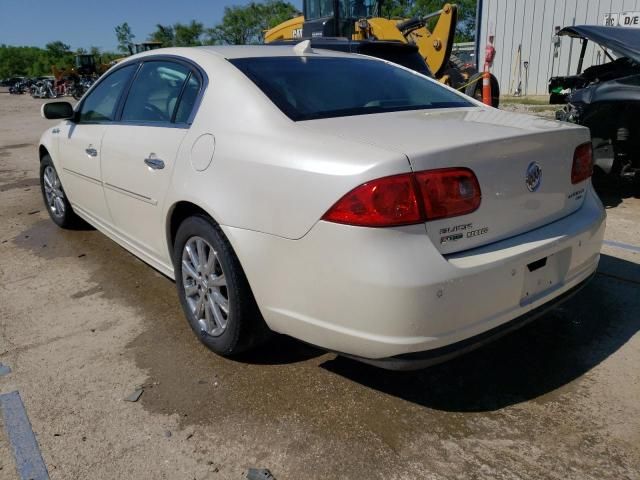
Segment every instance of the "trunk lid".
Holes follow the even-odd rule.
[[[480,246],[534,229],[570,214],[581,206],[584,198],[587,181],[572,186],[571,172],[575,147],[590,140],[588,129],[532,116],[474,107],[475,108],[400,112],[299,122],[317,131],[394,150],[406,155],[414,171],[453,167],[468,167],[476,174],[482,191],[482,200],[479,208],[471,214],[426,222],[427,234],[441,253],[446,254]],[[540,182],[531,192],[527,185],[528,175],[531,187],[536,185],[535,164],[540,170]]]

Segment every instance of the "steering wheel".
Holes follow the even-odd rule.
[[[164,121],[168,121],[166,114],[161,110],[157,107],[151,104],[146,103],[143,107],[144,112],[148,115],[150,120]]]

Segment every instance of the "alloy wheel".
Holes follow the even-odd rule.
[[[65,196],[58,176],[54,168],[50,165],[47,165],[43,173],[44,189],[48,207],[51,212],[55,217],[60,218],[64,217],[65,211]]]
[[[222,335],[227,326],[229,315],[229,298],[226,278],[216,250],[203,237],[195,236],[186,241],[182,254],[182,273],[183,285],[186,301],[202,332],[215,337]]]

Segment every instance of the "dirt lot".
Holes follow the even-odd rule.
[[[191,333],[181,312],[172,283],[96,231],[62,231],[49,220],[38,189],[36,145],[40,134],[50,124],[39,118],[39,100],[0,94],[0,362],[13,370],[0,378],[0,394],[19,390],[51,479],[242,479],[249,467],[268,467],[278,479],[406,479],[465,478],[640,479],[640,252],[605,245],[598,275],[578,296],[535,323],[483,349],[443,365],[412,373],[385,372],[328,354],[287,338],[279,338],[263,349],[238,361],[225,360],[207,351]],[[606,240],[640,246],[640,198],[613,190],[603,197],[609,213]],[[6,431],[0,424],[0,480],[18,478]],[[139,384],[145,391],[137,403],[123,401]]]

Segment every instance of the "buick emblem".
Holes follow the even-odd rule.
[[[542,175],[542,170],[540,166],[535,162],[531,162],[528,166],[526,172],[525,181],[527,188],[530,192],[535,192],[539,187],[541,183]]]

